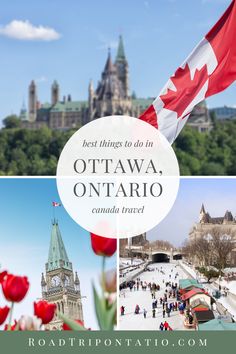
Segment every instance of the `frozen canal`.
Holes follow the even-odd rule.
[[[152,318],[152,297],[149,288],[145,291],[140,287],[138,291],[133,289],[131,292],[129,288],[121,290],[120,295],[120,308],[123,304],[125,308],[125,315],[119,317],[120,321],[120,330],[159,330],[160,323],[166,320],[172,328],[174,330],[179,330],[184,329],[184,316],[179,314],[179,311],[171,311],[170,316],[163,319],[162,308],[159,299],[164,296],[164,293],[166,289],[165,283],[162,281],[168,282],[168,281],[179,284],[179,279],[188,277],[181,267],[176,264],[178,263],[154,263],[148,266],[150,269],[154,269],[154,271],[146,271],[139,275],[140,281],[155,283],[160,285],[160,291],[156,291],[156,298],[158,301],[156,312],[156,318]],[[138,304],[141,310],[139,314],[134,314],[134,308]],[[147,311],[146,320],[143,315],[143,311],[144,307]],[[157,269],[161,270],[161,266],[165,274],[160,273]],[[172,302],[177,299],[168,299],[168,302]],[[177,272],[179,275],[175,280],[175,275]]]

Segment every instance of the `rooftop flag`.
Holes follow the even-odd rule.
[[[61,203],[60,203],[53,201],[52,204],[53,207],[57,207],[61,206]]]
[[[195,105],[208,97],[224,90],[236,80],[236,2],[233,0],[223,15],[210,31],[200,42],[184,62],[170,78],[158,96],[151,105],[139,118],[149,123],[160,130],[160,131],[166,138],[172,144],[182,129]]]

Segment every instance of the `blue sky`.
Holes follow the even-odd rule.
[[[55,179],[8,179],[0,178],[0,196],[1,200],[0,207],[1,224],[0,233],[0,264],[2,269],[6,269],[15,274],[28,276],[31,284],[30,291],[23,302],[15,306],[15,315],[17,319],[22,314],[32,315],[32,302],[41,297],[41,273],[45,271],[45,264],[47,261],[50,239],[51,229],[51,222],[53,215],[52,207],[51,205],[52,201],[59,201]],[[73,269],[78,271],[81,284],[81,290],[82,296],[87,296],[83,300],[83,305],[85,321],[86,326],[96,329],[97,325],[93,308],[92,281],[93,279],[96,283],[100,273],[102,259],[94,254],[91,248],[89,233],[76,224],[62,207],[54,208],[68,256],[73,265]],[[107,269],[116,268],[116,255],[107,261]],[[0,306],[5,303],[4,299],[0,295]]]
[[[72,99],[87,99],[87,91],[89,79],[94,79],[95,85],[103,69],[107,54],[107,47],[111,46],[113,57],[116,51],[118,34],[123,33],[126,54],[129,62],[131,87],[141,97],[156,96],[169,77],[176,69],[199,41],[217,20],[229,4],[231,0],[121,0],[114,2],[107,0],[94,1],[74,0],[44,0],[38,1],[20,0],[1,0],[0,30],[0,49],[1,53],[0,66],[0,120],[10,113],[18,113],[24,98],[27,103],[27,89],[31,78],[38,82],[39,97],[42,102],[50,100],[50,87],[53,80],[57,79],[61,86],[61,95],[72,93]],[[208,100],[209,107],[224,105],[236,105],[235,84],[224,92]],[[18,28],[19,24],[27,20],[27,31],[33,31],[32,37],[38,40],[29,40],[17,39],[11,37],[20,37],[22,29]],[[40,34],[35,27],[41,26],[47,27],[47,31]],[[17,21],[14,28],[12,21]]]
[[[199,213],[203,202],[205,206],[205,210],[213,217],[219,217],[224,216],[226,210],[230,210],[235,218],[236,214],[236,202],[235,198],[236,184],[236,178],[194,178],[181,178],[179,190],[174,206],[164,220],[147,234],[147,238],[150,240],[160,239],[169,241],[176,246],[180,246],[184,240],[188,238],[189,232],[194,223],[199,221]]]

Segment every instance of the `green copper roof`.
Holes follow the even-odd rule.
[[[121,35],[119,37],[119,41],[117,53],[116,60],[123,60],[125,59],[125,55],[124,48],[123,39]]]
[[[65,247],[63,242],[58,224],[58,223],[55,219],[52,224],[51,238],[49,252],[48,256],[47,271],[49,271],[60,268],[64,268],[67,269],[72,270],[72,266],[67,255]]]
[[[199,288],[203,288],[203,286],[195,279],[180,279],[179,281],[179,285],[180,289],[186,289],[193,286]]]
[[[69,101],[65,102],[58,102],[51,108],[51,112],[65,112],[72,111],[70,112],[80,111],[82,108],[87,106],[88,105],[87,101]]]
[[[137,106],[141,108],[141,109],[145,109],[149,107],[151,105],[155,98],[134,98],[136,99],[132,99],[132,101],[133,105],[137,107]]]

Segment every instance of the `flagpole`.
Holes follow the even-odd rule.
[[[55,220],[55,208],[53,204],[52,203],[53,215],[53,220]]]

